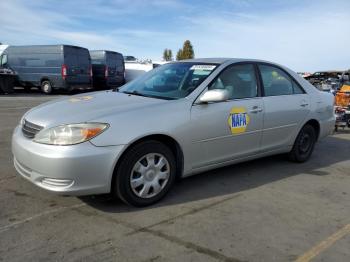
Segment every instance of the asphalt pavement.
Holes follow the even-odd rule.
[[[13,166],[11,150],[11,133],[23,114],[32,107],[58,97],[57,95],[48,96],[32,91],[29,95],[19,92],[10,96],[0,96],[0,261],[183,261],[350,261],[350,130],[341,130],[318,143],[310,161],[300,164],[288,162],[284,156],[275,156],[239,164],[215,170],[184,179],[178,182],[168,196],[158,204],[145,208],[135,208],[127,206],[120,201],[110,199],[108,195],[80,197],[69,197],[57,196],[36,187],[17,175]]]

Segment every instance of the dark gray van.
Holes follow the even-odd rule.
[[[48,94],[57,89],[63,89],[69,91],[76,89],[92,89],[92,72],[90,55],[88,50],[82,47],[67,45],[33,45],[31,46],[10,46],[4,51],[0,58],[0,65],[7,68],[14,70],[18,76],[15,84],[26,88],[37,87],[41,88],[42,92]]]
[[[104,50],[90,50],[91,61],[92,65],[93,73],[93,86],[96,88],[109,88],[121,86],[125,83],[125,71],[124,60],[123,55],[117,52]]]

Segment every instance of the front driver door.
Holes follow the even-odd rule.
[[[224,88],[228,90],[230,94],[230,100],[222,102],[203,104],[194,104],[191,110],[191,119],[193,130],[192,134],[193,155],[193,169],[216,164],[256,154],[259,150],[262,133],[263,119],[263,102],[258,91],[258,87],[256,79],[256,71],[253,64],[238,64],[230,66],[223,70],[215,80],[209,85],[208,89],[220,89]]]

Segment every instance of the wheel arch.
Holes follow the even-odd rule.
[[[48,76],[45,76],[41,77],[40,81],[40,85],[45,81],[49,81],[51,84],[52,86],[52,82]]]
[[[181,178],[183,173],[184,167],[184,157],[182,149],[179,143],[172,137],[168,135],[162,134],[151,134],[153,135],[148,135],[137,139],[127,146],[123,152],[122,152],[117,161],[115,165],[112,177],[111,186],[111,192],[113,191],[113,187],[116,177],[116,171],[118,168],[123,159],[123,158],[128,151],[129,149],[138,144],[145,141],[157,141],[162,143],[169,147],[170,151],[171,150],[175,157],[176,163],[176,171],[177,169],[176,177],[177,179]]]
[[[303,126],[304,126],[308,124],[312,126],[315,130],[316,131],[317,139],[315,140],[318,140],[320,133],[320,123],[315,119],[311,119],[307,121]]]

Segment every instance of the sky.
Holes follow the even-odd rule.
[[[172,49],[174,56],[185,40],[190,40],[194,47],[196,58],[211,57],[230,57],[264,59],[282,64],[296,71],[341,70],[350,68],[350,0],[344,0],[233,0],[210,1],[202,0],[83,0],[30,0],[0,0],[0,43],[12,45],[43,44],[71,44],[93,49],[113,50],[140,58],[161,59],[163,50],[167,48]]]

